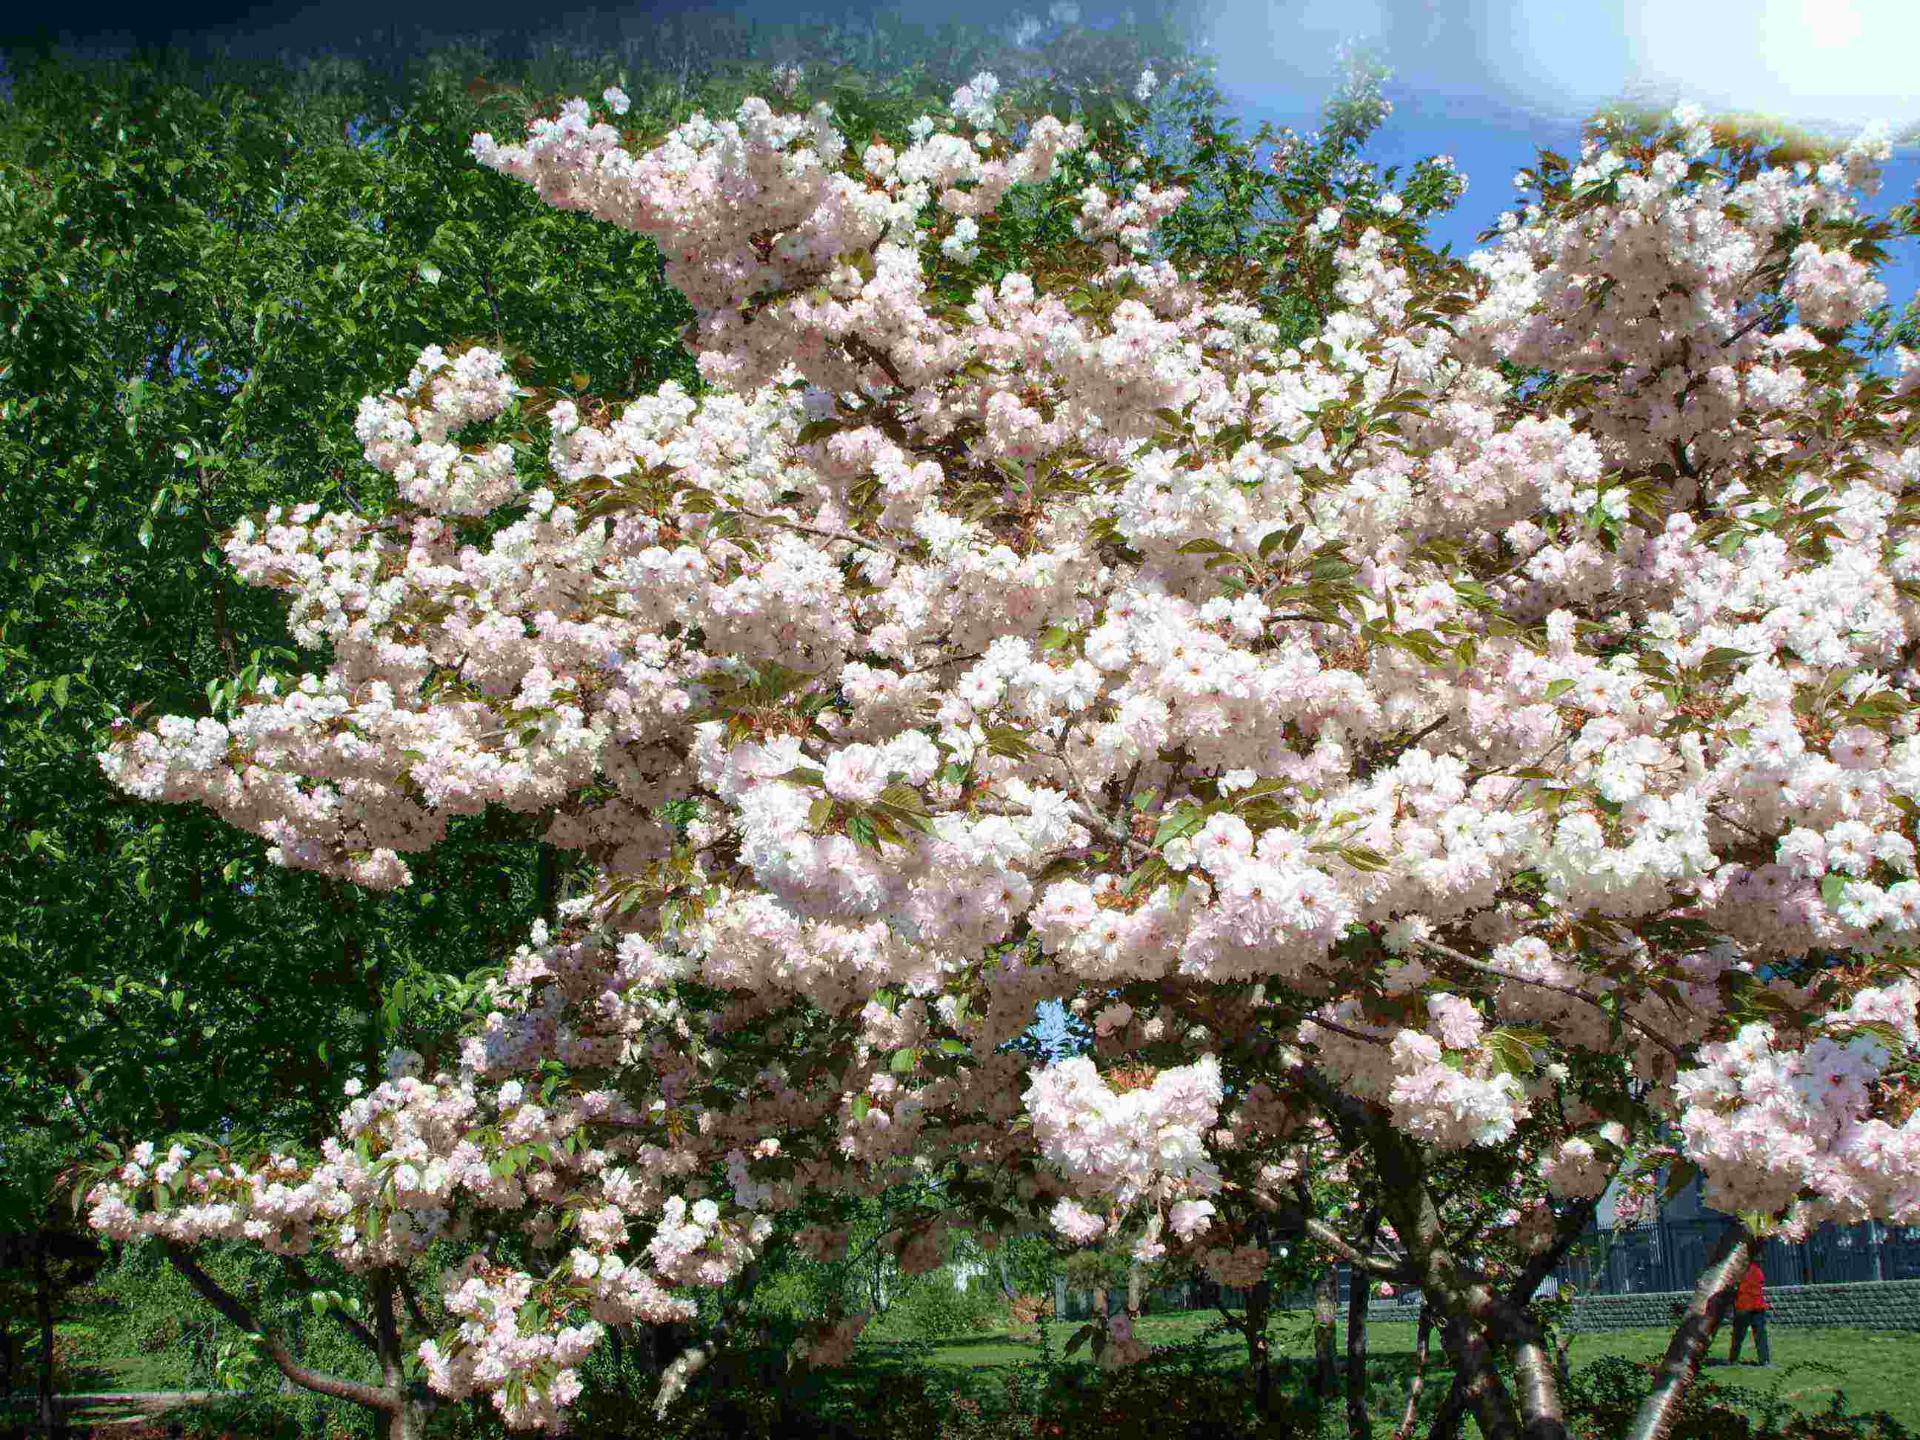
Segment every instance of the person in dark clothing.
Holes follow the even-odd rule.
[[[1766,1326],[1767,1305],[1764,1292],[1764,1273],[1759,1263],[1755,1261],[1750,1263],[1736,1294],[1729,1365],[1737,1364],[1745,1335],[1750,1328],[1755,1338],[1759,1366],[1770,1368],[1772,1364]]]

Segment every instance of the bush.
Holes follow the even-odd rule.
[[[915,1278],[882,1316],[876,1318],[869,1330],[877,1339],[905,1338],[927,1340],[974,1335],[1005,1327],[1006,1318],[1005,1300],[985,1282],[971,1283],[966,1291],[955,1289],[950,1272],[943,1268]]]
[[[1814,1416],[1799,1415],[1781,1392],[1788,1378],[1798,1373],[1817,1373],[1840,1377],[1843,1372],[1821,1361],[1805,1361],[1786,1367],[1764,1395],[1736,1385],[1723,1385],[1701,1374],[1687,1392],[1670,1440],[1914,1440],[1909,1430],[1886,1412],[1847,1414],[1845,1391],[1836,1391],[1826,1410]],[[1571,1429],[1585,1440],[1608,1440],[1624,1432],[1651,1388],[1655,1365],[1635,1363],[1620,1357],[1605,1357],[1582,1368],[1571,1377],[1566,1399]]]
[[[1029,1339],[1038,1337],[1042,1323],[1053,1316],[1053,1301],[1051,1297],[1017,1293],[1008,1303],[1009,1335],[1016,1339]]]

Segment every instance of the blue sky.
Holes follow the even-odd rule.
[[[1395,73],[1386,90],[1395,108],[1365,153],[1379,164],[1406,167],[1428,154],[1450,153],[1469,177],[1469,189],[1457,209],[1432,227],[1432,242],[1465,254],[1502,211],[1513,207],[1512,177],[1544,146],[1574,157],[1586,115],[1633,84],[1656,87],[1714,110],[1762,110],[1828,133],[1847,134],[1878,118],[1899,132],[1920,122],[1920,0],[1392,0],[1224,0],[1203,31],[1228,108],[1248,137],[1264,122],[1308,131],[1334,83],[1333,48],[1345,39],[1377,44]],[[1863,202],[1877,216],[1912,198],[1920,176],[1920,144],[1898,145],[1879,195]],[[1882,279],[1897,306],[1920,288],[1920,244],[1896,244]]]

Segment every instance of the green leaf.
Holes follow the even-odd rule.
[[[1263,537],[1258,548],[1259,559],[1265,560],[1276,547],[1290,555],[1304,532],[1304,523],[1297,523],[1284,530],[1276,530]]]
[[[1545,691],[1545,696],[1548,701],[1553,701],[1575,688],[1577,681],[1571,678],[1561,678],[1549,683]]]
[[[1852,877],[1837,872],[1828,874],[1821,880],[1820,891],[1823,901],[1829,909],[1837,907],[1841,900]]]
[[[890,1062],[890,1070],[897,1075],[903,1075],[913,1071],[918,1060],[918,1051],[910,1047],[895,1052]]]
[[[427,260],[423,260],[418,263],[417,269],[420,278],[430,284],[438,285],[442,277],[442,273],[438,266]]]
[[[1205,824],[1207,816],[1205,811],[1187,804],[1182,804],[1163,820],[1157,829],[1151,847],[1157,850],[1163,848],[1170,840],[1195,833]]]
[[[1662,1192],[1662,1203],[1666,1204],[1674,1200],[1698,1174],[1698,1168],[1692,1161],[1678,1160],[1670,1167],[1667,1179]]]

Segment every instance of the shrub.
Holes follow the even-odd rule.
[[[905,1338],[930,1340],[984,1333],[1003,1325],[1007,1306],[1001,1296],[984,1283],[971,1285],[964,1291],[955,1288],[949,1271],[941,1269],[912,1280],[883,1316],[877,1317],[870,1331],[877,1338]]]

